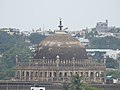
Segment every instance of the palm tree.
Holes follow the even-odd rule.
[[[69,83],[64,83],[63,86],[63,90],[102,90],[94,87],[92,87],[86,84],[82,83],[82,77],[78,76],[80,75],[75,75],[75,77],[74,75]]]
[[[84,86],[82,82],[80,81],[82,80],[80,76],[78,74],[74,76],[73,76],[69,85],[69,90],[85,90],[83,88]]]

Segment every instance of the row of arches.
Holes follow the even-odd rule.
[[[67,78],[72,77],[72,76],[77,74],[84,77],[88,77],[92,79],[99,77],[100,79],[100,77],[103,78],[104,76],[104,72],[96,71],[97,72],[89,71],[80,71],[82,72],[74,71],[68,71],[70,72],[66,71],[58,71],[60,72],[56,71],[17,71],[16,76],[17,79],[26,80],[33,80],[34,78],[38,79],[39,78]]]

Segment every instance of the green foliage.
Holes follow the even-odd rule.
[[[110,28],[109,32],[114,33],[120,33],[120,28]]]
[[[106,73],[107,76],[113,76],[115,78],[120,78],[120,70],[107,70]]]
[[[30,40],[32,44],[39,44],[45,37],[45,35],[42,35],[38,33],[32,33],[29,37]]]
[[[83,83],[81,81],[81,77],[78,76],[80,75],[75,75],[77,76],[73,76],[73,77],[70,84],[69,85],[70,90],[81,90],[83,87]]]
[[[12,36],[8,34],[5,32],[0,31],[0,52],[2,53],[7,50],[9,50],[9,48],[13,46],[13,43]]]
[[[106,36],[108,37],[99,37],[91,38],[90,41],[90,47],[88,48],[94,48],[107,49],[120,49],[120,39],[110,36]]]
[[[117,60],[115,60],[112,58],[106,58],[106,68],[118,68],[119,64],[118,64]]]
[[[15,64],[16,60],[15,59],[16,55],[18,55],[22,62],[23,61],[27,61],[28,59],[31,55],[31,53],[29,49],[28,50],[28,46],[31,44],[25,42],[25,38],[23,36],[19,35],[10,35],[5,32],[0,32],[0,54],[4,54],[2,55],[4,56],[0,57],[0,79],[11,79],[9,78],[14,77],[15,70],[14,69],[16,62]]]
[[[2,60],[6,66],[6,67],[10,68],[9,67],[15,66],[15,59],[16,57],[14,56],[18,55],[21,61],[27,61],[30,56],[30,50],[28,48],[24,47],[19,48],[15,47],[12,47],[12,48],[4,53]]]
[[[63,86],[63,90],[102,90],[102,89],[90,86],[89,86],[86,84],[82,83],[82,79],[79,75],[75,75],[75,77],[74,75],[69,83],[64,83]]]
[[[15,74],[15,68],[6,68],[4,65],[4,68],[3,66],[1,70],[0,68],[0,81],[1,79],[4,80],[8,80],[12,78]]]
[[[98,35],[98,33],[95,28],[92,28],[92,31],[88,32],[90,33],[86,32],[85,34],[86,38],[90,39],[96,37],[94,36]]]

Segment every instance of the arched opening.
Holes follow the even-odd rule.
[[[81,72],[81,76],[83,76],[83,72]]]
[[[90,74],[90,78],[93,79],[94,79],[94,72],[91,72]]]
[[[24,75],[25,75],[24,71],[23,72],[22,70],[21,77],[24,81]]]
[[[99,77],[99,72],[97,72],[95,73],[96,77]]]
[[[19,79],[20,77],[20,71],[17,71],[16,78]]]
[[[39,76],[38,75],[38,72],[35,72],[35,77]]]
[[[62,77],[62,72],[60,72],[59,75],[59,77]]]
[[[64,77],[67,77],[67,72],[65,72],[64,75]]]
[[[24,71],[22,71],[22,76],[24,76]]]
[[[52,77],[52,73],[51,71],[49,76]]]
[[[75,72],[75,75],[79,74],[77,73],[79,72]]]
[[[42,77],[42,72],[40,72],[40,77]]]
[[[85,72],[85,76],[88,77],[88,72]]]
[[[45,77],[47,77],[47,72],[45,72]]]
[[[74,75],[72,74],[74,73],[70,72],[70,76]]]
[[[54,72],[54,77],[56,77],[56,72]]]
[[[31,72],[31,81],[33,78],[33,72]]]
[[[29,80],[29,72],[26,72],[26,80]]]

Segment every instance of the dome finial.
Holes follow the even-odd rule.
[[[60,29],[61,31],[63,26],[62,25],[62,21],[60,17],[59,19],[60,19],[58,28],[59,26]]]

